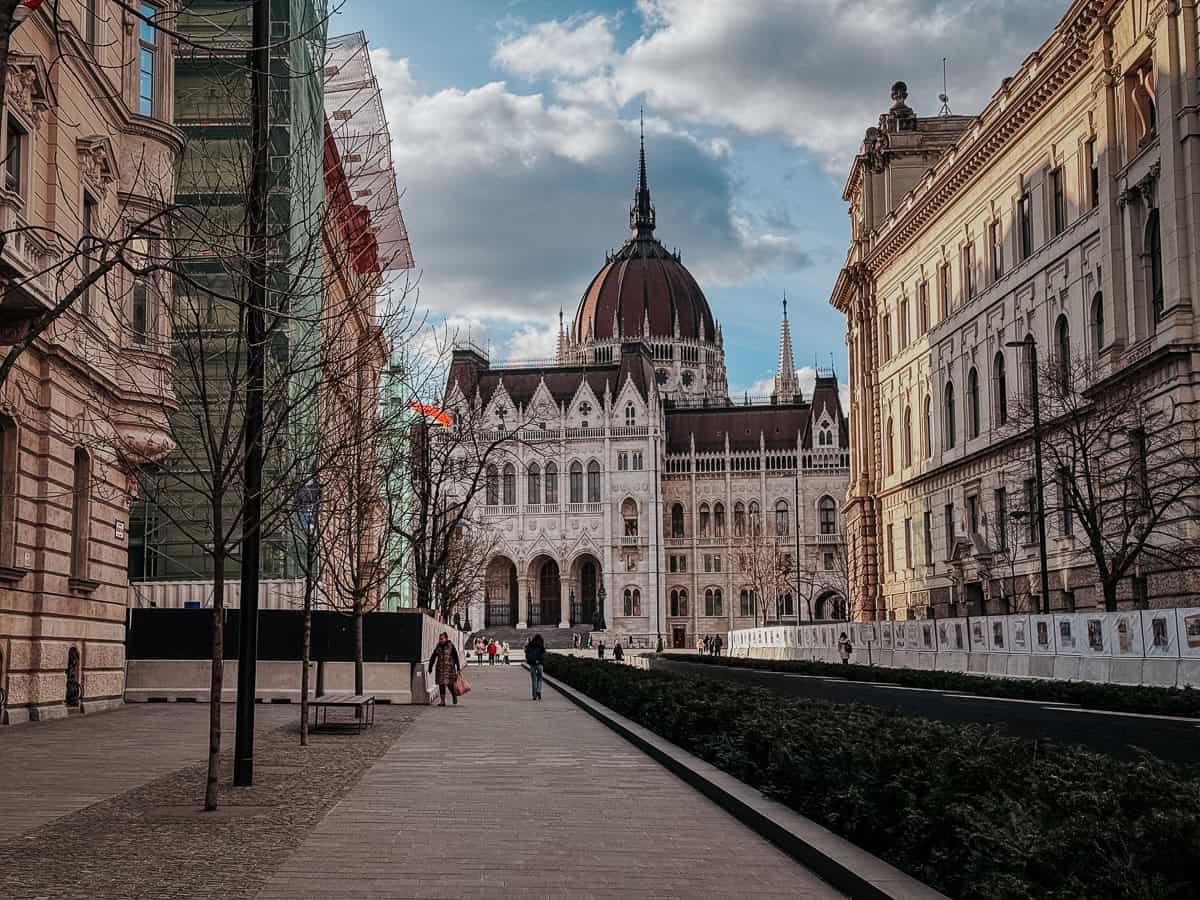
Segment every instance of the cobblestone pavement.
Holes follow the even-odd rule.
[[[132,707],[89,721],[74,720],[52,734],[21,729],[46,755],[38,760],[6,734],[0,761],[0,777],[23,779],[28,801],[42,816],[70,805],[63,799],[72,784],[91,796],[104,791],[111,796],[86,806],[84,801],[58,818],[0,840],[0,898],[252,898],[327,811],[396,740],[422,710],[412,707],[378,707],[375,726],[360,733],[314,733],[307,748],[299,747],[297,705],[258,706],[255,786],[232,788],[231,752],[223,758],[221,808],[213,814],[200,811],[206,767],[201,763],[179,768],[180,761],[203,760],[205,706]],[[47,804],[39,801],[37,785],[53,785],[56,777],[65,779]],[[232,749],[233,731],[228,727],[224,746]],[[141,779],[136,774],[139,759],[147,766]],[[113,738],[123,728],[130,732],[125,739]],[[17,770],[8,753],[21,758]],[[159,776],[165,766],[177,769]]]
[[[540,704],[529,700],[528,675],[521,668],[469,668],[474,689],[458,707],[430,709],[367,773],[276,872],[258,900],[296,900],[300,898],[420,898],[424,900],[471,897],[621,898],[726,897],[830,898],[840,896],[835,890],[551,689]]]

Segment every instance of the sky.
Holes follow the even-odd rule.
[[[796,361],[807,388],[815,365],[834,368],[843,382],[847,371],[843,319],[827,302],[848,246],[849,224],[841,189],[864,133],[890,105],[890,84],[906,80],[910,104],[920,116],[937,114],[945,56],[951,109],[956,115],[978,112],[1010,72],[1046,39],[1067,8],[1064,0],[519,0],[339,0],[330,33],[366,31],[388,118],[404,214],[417,265],[421,303],[431,317],[489,347],[493,362],[552,356],[561,308],[570,322],[580,297],[610,251],[626,240],[637,158],[639,109],[644,107],[648,174],[661,242],[680,251],[723,327],[731,395],[766,395],[775,370],[782,296],[788,297]]]

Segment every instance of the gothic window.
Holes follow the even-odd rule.
[[[1102,293],[1097,292],[1092,300],[1091,309],[1092,349],[1093,355],[1099,355],[1104,345],[1104,332],[1103,299]]]
[[[775,531],[777,536],[787,536],[789,533],[789,524],[790,518],[788,505],[786,501],[782,499],[776,502],[775,515]]]
[[[555,463],[551,462],[545,466],[545,504],[558,504],[558,480],[557,467]]]
[[[1008,417],[1007,388],[1006,364],[1003,352],[998,351],[994,357],[993,368],[994,402],[994,419],[997,426],[1001,426],[1007,423]]]
[[[684,538],[684,512],[681,504],[676,503],[671,506],[671,537],[676,538]]]
[[[681,588],[671,590],[670,601],[670,616],[682,617],[688,615],[688,593],[686,589]]]
[[[968,373],[968,412],[969,438],[976,438],[980,435],[981,424],[979,386],[977,370],[973,366]]]
[[[710,510],[707,503],[702,503],[699,509],[699,535],[703,538],[709,537],[710,533]]]
[[[528,472],[527,497],[527,504],[538,505],[541,501],[541,477],[540,468],[536,462],[529,466]]]
[[[825,496],[820,499],[818,507],[820,535],[832,535],[837,533],[837,513],[835,501],[830,496]]]
[[[723,601],[722,590],[719,588],[710,588],[705,590],[705,615],[709,617],[718,617],[723,615]]]
[[[684,371],[682,375],[682,382],[685,387],[689,387],[693,384],[694,378],[694,373],[691,371]]]
[[[636,424],[636,411],[633,403],[631,402],[626,404],[625,413],[625,422],[626,426],[631,427]]]
[[[1060,315],[1057,320],[1055,329],[1056,347],[1056,365],[1059,388],[1065,395],[1070,389],[1072,379],[1069,323],[1066,315]]]
[[[587,416],[591,413],[592,408],[589,402],[583,401],[579,406],[579,412],[581,416]]]
[[[660,386],[666,385],[670,374],[664,369],[657,369],[655,375],[656,383]]]
[[[718,538],[724,537],[725,531],[725,506],[720,502],[716,502],[713,508],[713,535]]]
[[[733,524],[735,537],[743,537],[746,532],[746,518],[745,505],[740,501],[736,501],[734,508],[734,517]]]
[[[739,594],[739,615],[743,617],[750,617],[756,615],[757,598],[755,589],[742,588]]]
[[[624,591],[624,615],[628,617],[636,617],[642,615],[641,606],[641,597],[639,588],[626,588]]]
[[[902,465],[906,467],[911,466],[912,462],[912,420],[911,407],[907,407],[905,411],[902,432]]]
[[[503,470],[502,493],[502,501],[504,505],[514,505],[516,502],[516,478],[515,467],[511,464],[506,464]]]
[[[789,592],[784,592],[778,599],[778,604],[777,616],[780,620],[795,616],[795,607],[793,595]]]
[[[499,504],[499,473],[496,465],[488,465],[485,476],[485,500],[487,505],[492,506]]]
[[[594,460],[588,463],[587,477],[588,493],[588,502],[596,503],[601,501],[601,472],[599,463]]]
[[[762,524],[760,508],[757,501],[751,501],[749,508],[749,525],[752,534],[756,536],[761,535],[762,531]]]
[[[953,382],[949,382],[945,387],[944,402],[943,447],[946,451],[955,448],[956,438],[955,406]]]
[[[569,503],[582,503],[584,496],[584,488],[583,465],[578,461],[573,461],[570,466],[569,471]]]
[[[642,451],[634,451],[632,454],[632,466],[633,470],[641,470],[643,467],[643,455]]]
[[[617,455],[617,471],[624,471],[628,469],[629,461],[627,452],[619,452]]]
[[[893,475],[895,471],[894,432],[893,420],[889,417],[886,428],[886,441],[885,446],[887,470],[887,475]]]
[[[638,512],[636,502],[631,498],[627,498],[622,505],[622,517],[624,525],[624,535],[627,537],[638,537]]]

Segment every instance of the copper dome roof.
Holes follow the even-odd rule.
[[[655,215],[648,188],[643,138],[634,202],[630,210],[631,237],[616,253],[611,255],[583,294],[574,321],[571,337],[576,343],[617,338],[678,336],[712,343],[716,342],[716,326],[708,303],[696,281],[682,264],[678,254],[670,252],[654,237]]]

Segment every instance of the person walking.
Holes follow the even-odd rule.
[[[724,645],[723,637],[719,634],[714,637],[714,656],[719,658]]]
[[[531,679],[532,699],[539,702],[542,698],[541,694],[545,648],[544,641],[540,633],[534,635],[527,644],[525,648],[525,658],[529,668]]]
[[[477,659],[477,665],[482,666],[483,662],[484,642],[482,638],[476,638],[474,645],[475,652]]]
[[[841,632],[838,641],[838,649],[843,664],[848,664],[853,648],[850,640],[845,632]]]
[[[490,666],[494,666],[497,653],[498,653],[498,646],[493,638],[489,643],[487,649],[487,653]]]
[[[580,649],[580,634],[577,632],[572,632],[572,641],[573,649]]]
[[[510,645],[508,641],[503,641],[501,647],[501,651],[503,662],[506,666],[510,664]]]
[[[461,667],[459,656],[456,648],[449,638],[447,632],[442,632],[435,648],[429,660],[428,671],[434,674],[434,679],[439,689],[440,701],[440,706],[445,706],[446,692],[449,688],[454,705],[458,705],[458,698],[454,691],[453,686]]]
[[[698,636],[696,643],[696,647],[698,654],[702,656],[704,653],[705,645],[704,638]]]
[[[619,640],[614,644],[613,655],[614,660],[620,663],[624,658],[624,650]]]
[[[597,648],[598,658],[603,661],[606,650],[605,643],[602,639],[598,644]]]

